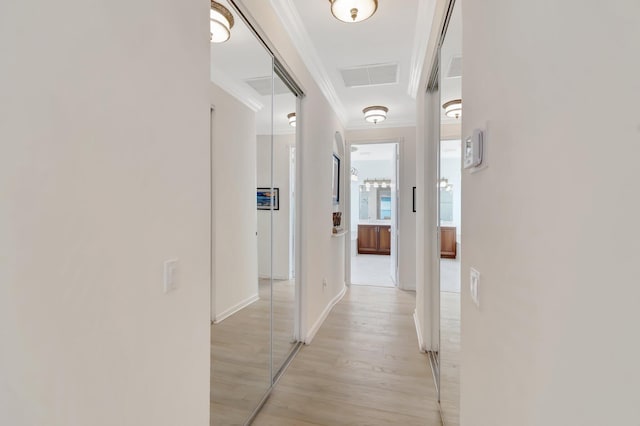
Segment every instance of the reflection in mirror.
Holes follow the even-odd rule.
[[[211,354],[211,425],[245,424],[271,387],[271,222],[272,207],[278,202],[272,196],[270,145],[266,154],[259,157],[257,151],[257,137],[271,135],[273,68],[272,57],[227,2],[221,1],[235,16],[235,22],[230,39],[224,43],[211,44],[211,74],[214,111],[212,125],[212,204],[213,260]],[[258,202],[257,186],[265,187],[263,202]]]
[[[273,261],[272,302],[272,375],[275,380],[298,341],[295,334],[296,300],[295,269],[295,225],[296,205],[295,201],[296,175],[295,161],[296,147],[296,122],[290,123],[296,112],[296,97],[278,74],[274,72],[273,125],[273,137],[268,134],[258,136],[258,184],[262,178],[269,179],[264,172],[269,168],[272,174],[273,186],[278,188],[280,196],[279,209],[272,214],[273,239],[272,244]],[[272,167],[261,170],[262,159],[272,158]]]
[[[461,86],[462,37],[461,6],[458,0],[455,4],[440,53],[441,68],[440,85],[440,106],[441,136],[439,158],[439,183],[440,257],[440,341],[439,381],[440,401],[444,423],[448,425],[459,425],[460,314],[460,247],[462,226],[461,221],[461,145],[460,136],[461,130],[460,115],[446,115],[442,105],[450,101],[462,98]]]

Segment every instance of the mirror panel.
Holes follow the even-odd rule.
[[[235,22],[230,39],[225,43],[211,43],[211,79],[217,94],[212,101],[214,108],[212,128],[213,224],[213,321],[211,335],[211,425],[242,425],[248,421],[272,386],[271,312],[272,240],[271,216],[277,199],[273,197],[271,161],[273,58],[229,3],[220,2],[234,14]],[[261,138],[266,139],[265,151],[259,149]]]
[[[459,390],[460,349],[460,268],[462,223],[461,222],[461,176],[462,170],[461,135],[461,117],[447,117],[442,105],[453,100],[462,99],[462,20],[460,3],[456,1],[440,52],[441,69],[440,78],[440,133],[438,194],[440,237],[440,325],[439,380],[440,402],[444,422],[448,425],[458,425],[460,397]]]
[[[278,73],[274,71],[273,123],[274,127],[271,148],[273,162],[272,175],[274,187],[278,187],[280,196],[279,209],[272,213],[273,236],[272,329],[272,371],[274,381],[299,341],[295,333],[296,301],[295,258],[295,224],[296,208],[295,195],[296,171],[295,167],[296,141],[296,128],[291,124],[297,124],[297,120],[290,124],[291,113],[296,114],[297,99]]]
[[[286,74],[230,3],[221,1],[234,16],[235,22],[230,39],[223,43],[211,44],[212,118],[212,264],[211,399],[211,425],[248,424],[299,344],[298,338],[299,296],[295,267],[296,263],[296,128],[289,123],[297,112],[299,90],[294,92],[295,85],[287,80]]]

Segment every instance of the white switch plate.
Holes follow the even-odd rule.
[[[178,286],[178,259],[171,259],[164,262],[164,292],[167,293],[170,291],[175,290]]]
[[[473,268],[470,268],[470,294],[472,299],[478,308],[480,307],[479,296],[480,274],[480,272]]]

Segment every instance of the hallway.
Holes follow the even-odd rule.
[[[341,302],[336,305],[319,331],[311,345],[302,348],[278,384],[253,424],[258,425],[391,425],[395,424],[423,426],[440,425],[435,389],[426,354],[419,353],[412,314],[415,307],[415,293],[389,288],[361,286],[351,286]]]

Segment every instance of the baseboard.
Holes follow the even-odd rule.
[[[422,330],[421,329],[420,323],[418,319],[417,313],[414,309],[413,316],[416,330],[418,339],[418,343],[420,352],[425,353],[426,351],[426,347],[424,343]]]
[[[342,298],[345,295],[347,288],[345,284],[343,284],[342,290],[330,301],[323,311],[318,319],[314,324],[308,331],[304,341],[305,344],[310,344],[321,326],[326,319],[332,309]]]
[[[239,311],[259,300],[259,296],[257,293],[247,298],[216,316],[213,322],[215,324],[217,324]]]

